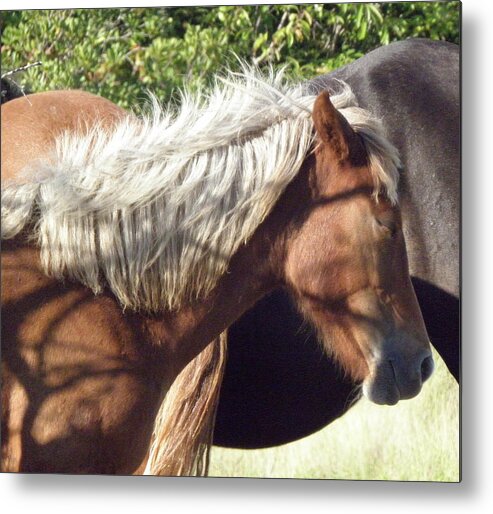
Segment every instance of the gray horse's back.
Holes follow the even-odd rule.
[[[460,58],[459,47],[452,43],[419,39],[410,39],[377,49],[351,64],[313,81],[313,86],[334,85],[334,78],[343,80],[351,86],[361,106],[370,110],[382,120],[389,138],[399,150],[404,165],[401,181],[401,199],[411,274],[459,297],[460,209]]]

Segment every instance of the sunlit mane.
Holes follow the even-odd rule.
[[[144,119],[129,118],[110,133],[97,126],[86,136],[66,134],[58,139],[52,160],[39,165],[31,175],[24,175],[24,183],[5,185],[2,192],[2,238],[13,238],[31,220],[41,251],[42,262],[47,272],[57,277],[71,277],[98,292],[107,286],[125,307],[153,311],[178,308],[181,304],[209,293],[227,269],[231,257],[249,238],[272,209],[281,194],[298,172],[313,143],[311,112],[315,96],[305,94],[300,86],[290,86],[281,72],[263,76],[255,70],[246,67],[241,74],[230,74],[217,80],[211,94],[195,98],[184,92],[179,110],[163,109],[154,101],[152,114]],[[369,154],[376,190],[384,189],[393,202],[397,199],[397,154],[385,138],[378,122],[358,106],[348,86],[332,97],[332,102],[362,136]]]

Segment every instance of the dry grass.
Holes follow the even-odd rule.
[[[435,354],[437,366],[435,373],[417,398],[402,402],[393,407],[376,406],[363,399],[346,415],[321,431],[299,441],[271,449],[242,451],[214,447],[211,456],[210,476],[293,478],[376,480],[436,481],[455,482],[459,480],[459,387],[439,357]]]

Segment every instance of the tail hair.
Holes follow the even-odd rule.
[[[223,333],[211,343],[193,360],[187,365],[174,382],[166,395],[156,418],[147,465],[144,471],[144,475],[177,476],[207,476],[209,465],[215,419],[226,359],[227,332]]]

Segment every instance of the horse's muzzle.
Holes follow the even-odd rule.
[[[421,390],[423,383],[430,378],[434,369],[434,362],[430,350],[424,350],[411,359],[393,355],[387,356],[374,363],[369,376],[363,383],[363,393],[368,399],[374,403],[384,405],[394,405],[399,401],[415,397]]]

